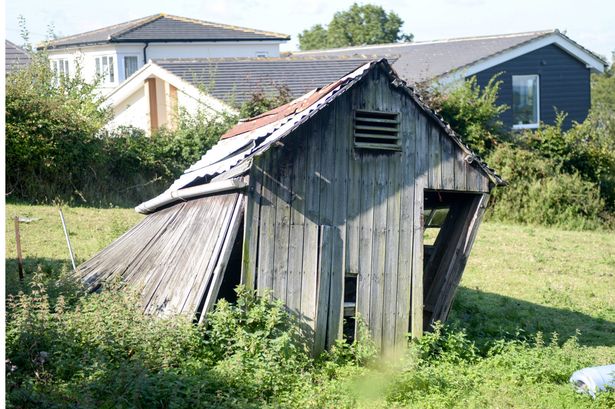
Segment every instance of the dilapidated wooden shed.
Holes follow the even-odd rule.
[[[79,268],[83,278],[92,289],[117,276],[142,291],[144,311],[156,314],[191,314],[201,321],[219,297],[230,297],[234,286],[241,283],[261,291],[268,289],[302,319],[317,352],[329,346],[339,337],[355,337],[357,315],[365,321],[376,343],[387,351],[404,344],[407,332],[418,337],[433,321],[446,319],[492,189],[504,182],[462,143],[454,131],[395,74],[386,60],[371,61],[336,82],[265,114],[239,123],[164,193],[136,208],[149,216]]]

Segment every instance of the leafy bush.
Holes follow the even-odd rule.
[[[95,85],[82,80],[79,71],[71,78],[62,77],[57,81],[45,54],[36,53],[30,66],[7,76],[6,113],[6,154],[8,198],[36,203],[49,203],[56,200],[79,204],[108,204],[133,205],[158,193],[210,148],[236,119],[229,117],[211,118],[200,112],[193,115],[183,112],[179,114],[177,130],[172,131],[164,129],[148,138],[141,129],[126,127],[109,132],[103,129],[110,116],[109,110],[101,108],[103,100],[95,91]]]
[[[240,118],[252,118],[270,110],[274,109],[291,101],[291,96],[290,89],[286,86],[275,86],[275,92],[271,93],[266,93],[264,90],[260,90],[253,93],[248,101],[244,102],[240,107],[239,112]]]
[[[576,229],[598,228],[601,224],[600,216],[604,210],[604,202],[600,197],[600,191],[596,184],[582,179],[576,172],[572,174],[563,172],[560,164],[553,160],[543,157],[534,151],[517,148],[511,145],[500,145],[487,159],[488,163],[496,169],[510,185],[500,189],[494,189],[492,206],[488,216],[494,220],[558,226]]]
[[[508,139],[499,116],[503,112],[508,109],[508,105],[497,105],[497,95],[502,81],[498,81],[496,74],[483,89],[478,85],[476,77],[472,77],[457,87],[451,89],[441,88],[421,90],[430,105],[439,112],[451,126],[475,152],[483,157],[500,143]]]
[[[579,174],[583,179],[600,185],[600,194],[606,201],[611,209],[615,209],[615,119],[611,116],[605,116],[598,111],[592,111],[586,120],[581,124],[574,124],[570,130],[566,131],[561,130],[566,114],[559,114],[555,125],[544,125],[532,132],[525,132],[520,138],[519,143],[555,163],[564,172],[568,174]]]

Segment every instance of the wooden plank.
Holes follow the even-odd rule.
[[[292,164],[295,155],[285,147],[278,152],[278,160],[275,165],[277,178],[276,195],[275,241],[273,244],[274,248],[273,293],[274,297],[281,300],[286,304],[287,301],[288,266],[290,225],[291,207],[290,205],[292,188],[291,184]]]
[[[348,116],[351,109],[350,96],[346,94],[341,96],[336,100],[335,119],[335,132],[332,138],[335,143],[335,167],[333,181],[333,225],[337,228],[332,259],[332,268],[330,297],[331,301],[329,311],[327,348],[331,347],[337,339],[341,339],[343,335],[343,326],[344,280],[346,268],[346,230],[348,191],[348,171],[349,151],[352,139],[352,124]]]
[[[275,150],[269,150],[263,154],[262,158],[263,182],[261,198],[261,209],[258,251],[257,282],[257,289],[259,294],[263,295],[265,289],[273,291],[273,273],[275,233],[276,207],[276,182],[271,172],[271,168],[274,164],[277,156]]]
[[[421,338],[423,331],[423,244],[424,224],[423,220],[424,190],[427,186],[428,171],[427,154],[429,148],[427,143],[428,135],[431,129],[426,117],[420,114],[417,123],[416,160],[415,165],[415,189],[413,215],[413,224],[414,228],[413,239],[412,281],[411,298],[411,335],[415,338]]]
[[[454,144],[454,151],[455,157],[454,166],[455,190],[460,191],[466,191],[466,167],[466,163],[465,159],[466,153],[458,146]]]
[[[319,230],[318,225],[314,223],[306,223],[304,230],[304,253],[302,269],[301,308],[301,314],[303,325],[307,338],[313,342],[316,341],[314,337],[316,328],[318,288],[318,272]]]
[[[384,289],[382,313],[383,315],[382,338],[382,346],[385,353],[393,351],[396,339],[396,328],[397,296],[399,244],[400,235],[401,183],[401,178],[400,155],[390,156],[388,166],[387,191],[387,206],[386,225],[384,274],[383,285]]]
[[[413,238],[414,228],[413,221],[414,209],[416,146],[417,124],[419,112],[412,101],[406,99],[403,103],[402,125],[403,155],[401,174],[401,202],[399,226],[399,241],[397,291],[395,333],[395,344],[397,351],[405,346],[406,336],[409,331],[411,303],[411,285],[413,250]]]
[[[470,205],[467,218],[463,232],[460,236],[459,245],[456,251],[455,257],[451,265],[446,284],[442,291],[434,312],[434,319],[445,321],[449,312],[466,264],[487,206],[489,198],[489,194],[483,194],[475,198]]]
[[[320,130],[322,115],[318,114],[314,118],[311,126],[306,130],[310,132],[308,136],[306,178],[306,196],[304,217],[304,256],[302,270],[301,313],[306,325],[306,330],[313,340],[315,334],[317,309],[318,281],[319,222],[320,193],[321,134]]]
[[[428,135],[428,150],[429,154],[428,175],[428,187],[432,189],[442,189],[442,164],[440,136],[439,130],[428,121],[425,128]]]
[[[260,162],[260,158],[255,158],[250,172],[246,203],[245,205],[246,209],[244,217],[244,239],[242,247],[242,260],[241,283],[250,289],[256,289],[256,272],[260,223],[260,208],[262,189],[262,170]]]
[[[359,269],[357,288],[357,311],[361,318],[365,323],[369,325],[370,319],[370,297],[371,279],[373,226],[375,177],[376,168],[374,158],[372,155],[365,154],[361,156],[361,164],[362,168],[361,177],[360,219],[359,240]]]
[[[454,173],[455,167],[454,163],[455,159],[455,155],[454,151],[453,142],[450,137],[442,132],[439,132],[441,141],[442,157],[442,189],[451,190],[455,190],[455,177]]]
[[[243,215],[244,194],[240,194],[235,207],[221,251],[219,255],[213,275],[211,284],[208,292],[205,296],[204,308],[201,313],[199,320],[200,323],[204,321],[208,312],[212,310],[213,306],[217,300],[219,291],[232,249],[235,243],[240,224],[240,221]]]
[[[288,270],[287,297],[287,304],[290,309],[301,316],[301,295],[304,252],[305,200],[307,169],[308,139],[311,134],[311,129],[307,126],[304,127],[297,129],[293,135],[293,142],[290,148],[295,152],[291,180],[292,193],[291,198],[290,232],[289,241]]]
[[[387,211],[387,200],[388,156],[382,155],[376,156],[376,180],[374,194],[373,229],[372,262],[371,274],[370,307],[370,317],[369,326],[372,333],[373,340],[379,348],[382,346],[382,333],[383,317],[385,261],[386,245]]]
[[[317,315],[316,322],[315,339],[313,351],[315,355],[319,354],[325,349],[327,336],[327,324],[329,303],[330,282],[332,262],[333,242],[336,229],[332,226],[322,225],[319,232],[320,240],[319,249],[318,280]]]

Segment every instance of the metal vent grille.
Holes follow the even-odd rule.
[[[354,111],[354,147],[364,149],[389,150],[401,150],[401,143],[399,135],[399,113],[359,110]]]

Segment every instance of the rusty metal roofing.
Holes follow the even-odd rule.
[[[264,152],[276,142],[283,138],[309,119],[364,77],[372,69],[379,64],[384,65],[393,86],[397,87],[404,91],[417,103],[424,113],[434,120],[479,167],[496,185],[502,185],[506,183],[462,142],[460,138],[435,110],[430,108],[413,89],[397,76],[386,59],[379,59],[365,64],[324,88],[315,90],[290,103],[258,116],[240,122],[223,136],[218,143],[205,153],[202,158],[185,171],[163,194],[185,188],[237,176],[249,170],[252,158]]]
[[[109,43],[136,42],[167,42],[214,41],[249,41],[290,40],[289,35],[253,29],[205,21],[160,13],[153,15],[86,32],[60,38],[51,41],[46,44],[49,49]]]

